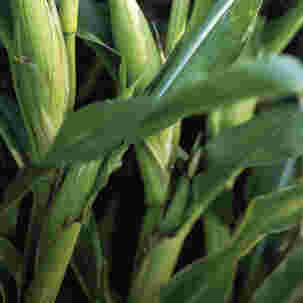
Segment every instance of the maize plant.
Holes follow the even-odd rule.
[[[0,291],[2,302],[51,303],[72,300],[77,295],[83,302],[100,303],[118,303],[279,302],[298,302],[302,300],[303,263],[302,252],[303,186],[302,182],[303,128],[302,96],[303,92],[303,66],[298,57],[283,54],[303,26],[303,1],[278,2],[285,8],[279,16],[268,16],[273,0],[180,0],[162,1],[110,0],[11,0],[0,3],[0,60],[3,65],[4,82],[0,78],[0,107],[1,167],[14,166],[12,177],[6,176],[3,168],[0,210]],[[166,12],[160,19],[153,15],[161,10]],[[88,59],[85,68],[81,61],[85,53]],[[188,127],[195,120],[198,125]]]

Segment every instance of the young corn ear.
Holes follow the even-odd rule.
[[[136,88],[136,93],[141,93],[154,77],[159,70],[161,63],[161,59],[151,31],[150,30],[148,23],[136,1],[137,0],[109,0],[112,28],[115,44],[121,54],[125,59],[127,64],[128,76],[130,83],[133,83],[140,78],[142,78]]]
[[[54,0],[12,0],[10,6],[14,20],[13,39],[9,53],[14,84],[17,97],[31,142],[31,152],[30,159],[34,162],[39,162],[48,150],[54,139],[64,119],[68,104],[69,88],[68,63],[65,44],[57,11]]]
[[[136,86],[136,94],[141,94],[160,69],[161,65],[161,58],[147,21],[139,6],[135,0],[109,0],[110,7],[112,27],[114,39],[116,46],[120,52],[126,63],[127,74],[130,85],[137,81]],[[173,143],[175,139],[173,128],[169,128],[158,135],[146,139],[144,143],[137,145],[136,152],[145,186],[146,200],[150,203],[156,204],[163,203],[167,194],[167,190],[169,181],[168,167],[173,147]]]

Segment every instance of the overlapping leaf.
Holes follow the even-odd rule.
[[[207,80],[202,80],[193,74],[192,84],[179,89],[174,93],[162,97],[158,105],[154,105],[153,97],[140,97],[131,99],[126,102],[122,100],[91,104],[77,112],[71,114],[64,124],[56,139],[52,150],[46,159],[45,164],[55,163],[62,161],[79,160],[86,161],[98,158],[107,152],[120,145],[123,140],[129,143],[135,143],[143,137],[152,135],[170,126],[181,118],[200,112],[206,113],[212,111],[220,106],[236,103],[251,97],[279,96],[299,92],[303,89],[303,68],[296,60],[286,57],[272,57],[252,62],[239,63],[225,72],[214,75]]]
[[[187,267],[176,275],[160,292],[161,303],[172,302],[188,302],[192,303],[205,302],[224,302],[229,296],[234,275],[234,270],[239,258],[247,253],[252,248],[267,234],[283,229],[286,229],[297,223],[303,212],[303,185],[298,185],[264,196],[252,201],[240,226],[236,232],[231,244],[226,248]]]
[[[252,0],[242,1],[236,0],[232,1],[228,0],[220,0],[215,2],[206,19],[200,26],[196,26],[186,34],[177,49],[168,60],[165,66],[152,84],[153,92],[157,95],[162,95],[165,90],[174,91],[180,87],[188,85],[192,80],[192,74],[199,74],[200,79],[206,78],[207,74],[224,69],[231,65],[240,55],[251,33],[253,32],[256,19],[262,0]]]
[[[191,205],[187,211],[186,216],[190,220],[196,220],[224,188],[225,184],[242,169],[249,167],[266,165],[286,160],[290,157],[296,157],[302,154],[303,146],[303,130],[301,126],[301,122],[303,118],[303,113],[298,111],[298,107],[294,106],[279,107],[271,112],[267,112],[248,122],[240,126],[225,131],[220,135],[211,140],[206,146],[209,156],[209,166],[206,172],[203,172],[195,177],[193,183],[193,189],[194,197]],[[222,150],[224,148],[224,156]]]

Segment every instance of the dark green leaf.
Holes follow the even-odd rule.
[[[202,220],[203,226],[205,247],[207,251],[207,254],[212,254],[217,252],[224,248],[231,239],[231,233],[228,225],[222,216],[217,213],[220,212],[220,206],[222,209],[221,213],[225,211],[226,212],[225,216],[228,217],[230,214],[232,217],[232,213],[233,196],[231,192],[225,191],[211,206],[205,214],[203,215]],[[228,218],[226,220],[230,220],[233,218]]]
[[[270,112],[264,113],[242,125],[222,132],[222,134],[212,139],[206,146],[209,156],[209,165],[206,172],[205,171],[193,178],[193,200],[186,212],[185,221],[195,222],[210,204],[224,188],[226,183],[242,169],[252,166],[268,165],[268,164],[286,160],[290,157],[296,157],[303,153],[303,132],[302,125],[303,113],[298,111],[297,106],[290,106],[287,108],[278,108]]]
[[[5,45],[5,47],[9,47],[9,41],[12,37],[13,28],[13,24],[10,6],[10,2],[8,1],[6,1],[1,3],[0,18],[0,38]]]
[[[250,203],[242,222],[235,232],[234,243],[238,248],[241,256],[246,254],[259,240],[263,239],[265,235],[287,230],[293,227],[299,223],[303,214],[303,202],[302,198],[303,194],[303,185],[301,184],[287,187],[278,191],[256,198]]]
[[[301,66],[296,60],[286,57],[269,57],[255,62],[251,61],[237,64],[225,72],[214,75],[207,80],[202,80],[193,74],[191,84],[161,98],[145,97],[132,98],[127,101],[122,100],[91,104],[75,113],[70,114],[69,118],[65,121],[46,160],[45,165],[62,161],[79,160],[85,161],[98,158],[121,144],[124,139],[127,143],[136,143],[142,138],[152,135],[165,128],[175,123],[181,118],[200,112],[210,112],[223,105],[236,103],[251,97],[264,97],[286,95],[301,91],[303,87],[303,70]]]
[[[272,111],[261,114],[256,118],[246,123],[234,128],[227,130],[209,142],[206,147],[209,157],[209,162],[216,165],[225,166],[233,162],[241,161],[244,167],[250,167],[277,163],[292,157],[296,157],[302,154],[303,146],[303,130],[301,126],[302,112],[299,112],[297,106],[287,106],[289,107],[273,109]]]
[[[107,4],[98,2],[95,0],[79,0],[79,15],[78,28],[78,32],[85,34],[90,34],[95,36],[101,41],[106,44],[112,46],[112,40],[110,22],[109,9]]]
[[[115,57],[120,56],[113,48],[110,19],[110,14],[109,9],[107,3],[101,3],[94,0],[79,0],[79,14],[78,29],[77,36],[85,41],[87,45],[93,49],[103,62],[107,70],[114,79],[116,76],[115,71]]]
[[[27,135],[22,117],[17,104],[11,99],[5,96],[0,96],[0,134],[5,142],[8,148],[12,154],[20,168],[24,165],[24,159],[29,151],[28,140]]]
[[[21,200],[33,187],[33,186],[39,182],[48,182],[48,174],[51,174],[52,169],[41,168],[27,167],[28,168],[21,169],[13,182],[9,184],[4,193],[4,197],[2,202],[0,205],[0,214],[5,215],[12,209],[16,207]]]
[[[281,303],[288,303],[299,302],[294,300],[298,294],[301,300],[302,298],[302,287],[303,277],[302,272],[303,252],[303,248],[301,244],[300,247],[295,249],[278,267],[265,281],[263,285],[256,291],[254,298],[249,302],[254,303],[266,303],[270,302]]]
[[[218,252],[188,266],[180,272],[160,291],[161,303],[172,302],[189,302],[193,303],[204,302],[224,302],[230,294],[234,273],[235,267],[240,258],[258,243],[266,234],[286,229],[297,223],[303,213],[303,185],[298,185],[264,196],[252,201],[240,226],[236,231],[230,246]]]
[[[209,303],[214,302],[224,302],[229,297],[232,287],[235,267],[237,262],[233,250],[225,250],[202,259],[190,265],[186,266],[184,270],[176,274],[160,292],[160,303],[167,303],[172,302],[177,303],[196,303],[205,302]]]
[[[102,273],[104,261],[103,254],[98,232],[97,227],[96,221],[93,212],[90,215],[88,224],[84,224],[81,229],[77,243],[76,247],[75,247],[72,259],[72,267],[77,277],[85,292],[90,299],[95,298],[98,294],[101,288],[101,283]]]

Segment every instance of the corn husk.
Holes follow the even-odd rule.
[[[34,162],[39,162],[48,150],[54,139],[64,119],[68,105],[69,85],[68,64],[65,45],[57,9],[53,0],[13,0],[11,3],[11,8],[14,20],[14,37],[9,54],[15,89],[17,97],[31,142],[31,152],[30,159]]]
[[[132,83],[142,77],[142,78],[136,88],[137,93],[142,93],[144,89],[150,82],[159,70],[161,63],[161,59],[156,45],[148,24],[139,6],[135,0],[110,0],[109,2],[113,35],[115,44],[122,56],[126,59],[129,82]]]

